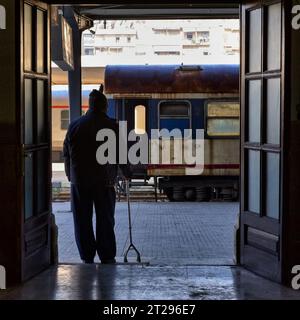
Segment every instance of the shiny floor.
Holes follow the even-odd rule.
[[[77,264],[75,265],[60,265],[49,269],[20,287],[6,292],[0,292],[0,299],[29,300],[74,300],[123,300],[174,299],[178,300],[195,299],[205,300],[274,299],[295,299],[300,300],[300,291],[295,291],[259,277],[239,267],[213,266],[168,266],[124,265],[120,264],[112,265],[89,265]]]

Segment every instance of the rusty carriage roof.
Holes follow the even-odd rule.
[[[230,93],[237,94],[239,91],[239,65],[146,65],[107,65],[105,72],[105,93],[110,94],[124,94],[183,93]]]

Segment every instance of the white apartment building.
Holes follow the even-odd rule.
[[[92,30],[84,32],[82,45],[83,65],[99,64],[103,65],[110,64],[123,64],[188,63],[239,63],[239,20],[149,20],[127,21],[122,21],[98,21]]]

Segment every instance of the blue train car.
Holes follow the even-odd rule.
[[[204,143],[205,148],[203,169],[199,175],[190,174],[186,164],[167,163],[153,163],[149,160],[147,165],[134,165],[133,170],[135,177],[158,177],[160,190],[167,195],[170,200],[180,201],[191,200],[201,201],[213,199],[233,200],[237,198],[238,192],[239,170],[239,145],[240,123],[239,88],[239,65],[121,65],[119,66],[107,66],[105,73],[105,92],[109,100],[109,114],[119,120],[126,120],[128,125],[128,131],[133,130],[140,134],[147,133],[149,136],[152,129],[167,130],[179,129],[182,133],[186,129],[191,129],[193,138],[197,129],[203,129],[205,138]]]

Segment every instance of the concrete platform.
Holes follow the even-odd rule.
[[[208,267],[202,266],[183,266],[171,267],[103,265],[79,265],[61,265],[56,268],[49,269],[17,289],[6,292],[0,292],[0,299],[7,300],[93,300],[155,300],[159,299],[194,300],[236,300],[269,299],[300,300],[300,291],[295,291],[259,277],[239,267],[213,266]]]
[[[152,265],[234,265],[234,226],[238,216],[239,204],[223,202],[198,203],[194,202],[189,203],[151,202],[138,203],[134,202],[132,206],[133,236],[134,242],[142,254],[143,261],[148,261]],[[73,220],[69,203],[54,203],[53,208],[59,230],[59,262],[64,263],[81,263],[75,242],[73,228]],[[116,216],[117,260],[122,263],[124,252],[128,245],[128,226],[127,203],[119,202],[116,208]]]

